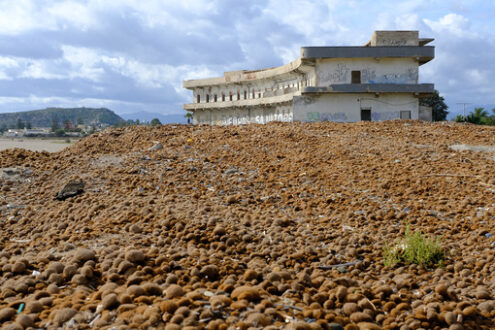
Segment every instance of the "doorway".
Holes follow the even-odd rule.
[[[361,108],[361,121],[371,121],[371,108]]]

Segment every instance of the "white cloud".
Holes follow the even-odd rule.
[[[374,29],[419,29],[423,37],[436,37],[436,59],[421,68],[421,81],[435,83],[440,92],[449,97],[447,101],[455,104],[458,98],[493,103],[493,88],[489,78],[495,75],[495,66],[492,55],[495,51],[495,25],[489,14],[495,10],[494,3],[478,0],[469,2],[434,0],[377,0],[371,5],[361,0],[270,0],[266,1],[192,0],[174,1],[148,0],[0,0],[0,82],[4,103],[8,100],[33,107],[37,104],[48,105],[94,105],[103,104],[128,108],[160,105],[176,112],[181,112],[179,104],[190,98],[190,92],[182,88],[182,80],[220,76],[224,71],[260,68],[288,63],[299,57],[300,46],[323,45],[358,45],[366,43]]]
[[[428,19],[424,19],[424,23],[430,27],[434,32],[439,33],[447,33],[457,37],[476,37],[476,33],[470,30],[471,25],[469,20],[462,15],[453,13],[449,13],[436,21]]]

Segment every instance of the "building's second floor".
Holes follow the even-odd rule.
[[[375,31],[370,41],[365,46],[355,47],[301,47],[301,57],[285,66],[260,70],[226,72],[223,77],[184,81],[183,86],[193,91],[193,100],[191,104],[185,105],[186,110],[193,110],[197,108],[207,108],[252,105],[260,102],[254,100],[265,99],[262,103],[278,102],[287,99],[287,96],[301,95],[307,91],[314,93],[315,89],[328,91],[332,90],[332,86],[341,86],[333,90],[348,91],[362,91],[362,86],[373,85],[381,86],[391,84],[396,85],[396,92],[414,91],[419,79],[419,67],[434,58],[434,46],[424,46],[433,39],[419,39],[417,31]],[[340,85],[363,85],[355,88],[351,86],[345,87]],[[394,88],[386,87],[387,92],[394,91]]]

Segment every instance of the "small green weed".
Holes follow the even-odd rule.
[[[420,232],[411,233],[410,225],[406,223],[406,229],[404,237],[399,242],[392,246],[386,243],[383,252],[385,266],[393,266],[397,264],[414,264],[430,266],[434,265],[441,266],[445,256],[445,252],[442,246],[440,239],[435,237],[426,237]]]

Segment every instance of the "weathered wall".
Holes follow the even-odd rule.
[[[385,59],[322,59],[317,61],[316,66],[316,86],[323,87],[334,84],[351,84],[351,71],[361,71],[361,83],[366,84],[381,83],[404,84],[418,84],[418,62],[414,59],[410,58],[394,59]]]
[[[432,110],[432,108],[431,107],[423,106],[419,106],[419,116],[418,114],[419,120],[428,121],[433,121]]]
[[[374,31],[370,42],[370,46],[374,47],[375,46],[419,46],[419,31]]]
[[[418,99],[409,94],[381,94],[377,99],[369,94],[323,94],[311,96],[306,95],[294,97],[293,113],[295,121],[324,121],[353,122],[361,120],[361,108],[370,108],[373,121],[400,119],[400,111],[411,111],[411,119],[418,119]]]
[[[310,86],[314,86],[316,74],[313,72],[306,74],[292,74],[273,78],[233,84],[213,85],[212,86],[195,88],[193,91],[193,103],[197,103],[198,94],[200,98],[200,103],[207,103],[207,94],[209,97],[209,103],[214,102],[216,94],[218,103],[223,101],[222,95],[225,95],[225,101],[230,101],[230,93],[232,93],[232,101],[248,99],[255,99],[285,94],[300,90],[304,87]]]
[[[232,108],[224,109],[202,110],[195,111],[193,119],[194,124],[232,125],[237,125],[253,123],[264,124],[273,121],[280,121],[289,122],[293,121],[292,105],[281,105],[276,107],[252,108]]]

